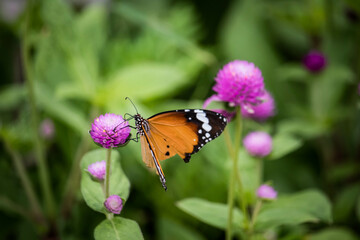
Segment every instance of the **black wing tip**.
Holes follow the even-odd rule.
[[[191,153],[185,153],[185,158],[183,158],[184,162],[187,163],[190,161],[191,157]]]

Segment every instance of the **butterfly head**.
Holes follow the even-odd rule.
[[[140,114],[139,115],[138,113],[134,115],[134,118],[137,132],[141,135],[144,135],[144,131],[148,132],[150,130],[149,125],[147,120],[143,118]]]

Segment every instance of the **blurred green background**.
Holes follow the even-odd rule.
[[[283,142],[293,141],[293,147],[287,152],[264,162],[264,179],[270,181],[280,194],[291,193],[310,188],[321,189],[332,202],[333,223],[278,227],[267,239],[357,239],[360,233],[360,104],[359,98],[360,48],[360,2],[356,0],[227,0],[223,1],[137,0],[132,1],[48,0],[37,1],[15,0],[0,0],[0,12],[0,138],[0,239],[92,239],[95,226],[104,219],[103,215],[92,211],[84,202],[79,190],[79,161],[87,151],[98,148],[91,140],[88,131],[94,118],[107,112],[119,114],[134,114],[135,110],[125,97],[131,97],[144,118],[165,110],[201,107],[205,99],[213,94],[212,88],[217,71],[227,62],[237,59],[253,62],[262,70],[266,86],[276,101],[277,115],[263,124],[245,121],[245,131],[265,130],[278,137],[278,148]],[[119,150],[122,168],[131,182],[131,191],[121,216],[138,221],[145,239],[224,239],[224,232],[194,219],[176,207],[175,203],[183,198],[199,197],[216,202],[226,202],[230,163],[222,137],[205,146],[187,165],[178,156],[161,163],[167,178],[168,191],[164,192],[156,175],[149,171],[141,160],[140,143],[131,142]],[[22,215],[29,210],[29,203],[16,169],[16,159],[23,163],[43,207],[44,203],[37,159],[40,153],[47,160],[49,181],[56,202],[52,232]],[[308,72],[302,64],[303,57],[314,48],[323,52],[327,59],[327,67],[319,73]],[[50,124],[50,134],[43,134],[44,120]],[[250,173],[253,169],[245,164],[244,172]]]

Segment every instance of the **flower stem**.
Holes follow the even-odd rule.
[[[254,229],[254,226],[256,222],[256,219],[260,210],[262,206],[262,200],[258,200],[256,203],[255,207],[252,214],[251,222],[249,228],[249,233],[252,234]]]
[[[34,141],[35,148],[35,152],[37,159],[39,170],[39,177],[41,185],[41,189],[44,197],[45,207],[50,218],[55,218],[55,204],[53,196],[51,189],[51,184],[50,179],[48,173],[48,168],[45,156],[44,149],[39,133],[38,113],[36,107],[34,79],[34,75],[32,69],[30,58],[30,50],[29,43],[27,39],[29,29],[30,21],[30,15],[32,11],[32,1],[29,1],[29,5],[27,9],[25,25],[25,31],[23,36],[22,47],[22,55],[24,63],[24,71],[26,76],[28,91],[28,95],[30,104],[31,112],[31,119]]]
[[[226,239],[231,240],[232,230],[233,211],[234,203],[234,194],[236,182],[239,190],[239,194],[238,199],[240,202],[240,206],[242,210],[244,217],[244,227],[247,229],[248,225],[247,204],[246,203],[243,189],[243,185],[241,179],[238,169],[239,154],[242,131],[242,123],[240,107],[237,107],[236,112],[237,110],[236,120],[237,118],[236,124],[234,147],[231,146],[230,142],[231,142],[229,134],[226,130],[225,132],[226,142],[233,161],[232,171],[230,177],[229,183],[228,202],[228,220],[226,234]]]
[[[39,201],[36,195],[32,184],[28,176],[25,168],[21,159],[21,157],[18,152],[11,148],[8,142],[5,142],[5,146],[7,150],[10,154],[14,163],[15,169],[20,179],[22,185],[25,191],[25,193],[29,201],[31,211],[37,222],[46,223],[45,220],[42,210],[40,206]],[[16,210],[17,208],[18,207],[13,208]],[[10,202],[8,203],[12,206]],[[22,212],[19,210],[18,208],[19,212]]]
[[[111,158],[111,154],[112,148],[111,148],[107,149],[106,163],[106,167],[105,184],[105,196],[106,200],[110,195],[109,190],[110,182],[109,184],[110,180],[110,174]]]
[[[71,209],[77,189],[79,188],[80,182],[80,176],[81,172],[80,167],[80,162],[84,154],[89,148],[89,143],[90,143],[88,135],[83,135],[75,154],[74,160],[72,164],[69,176],[67,180],[66,187],[65,187],[61,209],[62,215],[67,216]]]

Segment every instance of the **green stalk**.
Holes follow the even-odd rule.
[[[234,197],[235,180],[234,176],[235,176],[234,170],[235,171],[237,170],[233,167],[231,172],[229,184],[228,197],[228,204],[227,202],[228,208],[228,220],[226,234],[226,240],[230,240],[232,235],[232,225],[233,215]]]
[[[239,200],[241,203],[241,208],[244,215],[244,227],[247,228],[249,223],[249,219],[247,211],[247,203],[245,199],[245,197],[243,185],[240,175],[238,165],[239,157],[239,153],[241,144],[242,134],[242,122],[241,111],[240,107],[236,107],[236,126],[237,126],[235,134],[235,152],[234,161],[235,175],[237,181],[239,192]]]
[[[110,184],[110,177],[111,155],[112,147],[108,148],[110,149],[107,149],[106,163],[106,167],[105,184],[105,199],[107,199],[110,195],[110,190],[109,192]],[[113,218],[114,214],[112,213],[107,213],[106,215],[107,219],[111,220]]]
[[[31,110],[31,121],[33,133],[35,149],[35,153],[37,158],[39,172],[39,176],[40,182],[45,204],[45,208],[48,214],[53,219],[55,215],[55,205],[51,188],[51,184],[50,179],[48,174],[48,170],[47,163],[45,157],[44,149],[39,133],[38,113],[36,107],[34,75],[32,71],[31,61],[29,56],[30,50],[29,43],[27,37],[29,33],[30,17],[32,5],[31,6],[32,1],[29,1],[26,15],[25,30],[23,37],[22,46],[22,55],[24,63],[24,70],[27,82],[28,94]]]
[[[259,213],[262,206],[262,200],[258,200],[256,203],[255,207],[252,214],[251,222],[249,228],[249,232],[251,236],[254,230],[254,226],[256,222],[256,219]]]
[[[109,184],[110,180],[110,174],[111,158],[111,154],[112,148],[111,148],[107,149],[106,163],[106,167],[105,184],[105,196],[106,200],[110,195],[109,190],[110,182]]]
[[[80,176],[81,172],[80,167],[80,162],[84,154],[89,148],[89,136],[87,135],[83,135],[80,143],[76,151],[74,160],[72,164],[69,176],[67,180],[66,186],[64,192],[62,205],[61,210],[62,214],[65,215],[71,210],[71,207],[73,203],[75,194],[79,187],[80,183]]]
[[[242,181],[238,170],[238,166],[240,146],[242,131],[242,121],[240,107],[237,107],[236,110],[237,114],[236,115],[236,123],[235,121],[236,126],[234,140],[234,148],[230,147],[229,140],[229,136],[226,132],[226,139],[229,151],[232,156],[233,162],[232,172],[230,178],[229,184],[228,201],[228,221],[226,235],[226,239],[229,240],[231,239],[232,229],[233,210],[234,204],[234,198],[235,184],[238,183],[240,206],[242,210],[244,217],[244,227],[247,228],[248,226],[248,222],[247,205],[244,194]]]
[[[10,154],[14,163],[15,169],[20,179],[22,185],[25,191],[25,193],[30,204],[30,208],[32,213],[35,218],[36,221],[40,222],[45,223],[45,218],[41,209],[38,199],[36,195],[32,184],[28,176],[25,168],[21,159],[21,157],[18,152],[11,148],[8,142],[5,142],[5,146],[7,150]],[[9,206],[17,206],[14,204],[10,204],[10,202],[7,202]],[[18,210],[21,212],[19,208]]]

